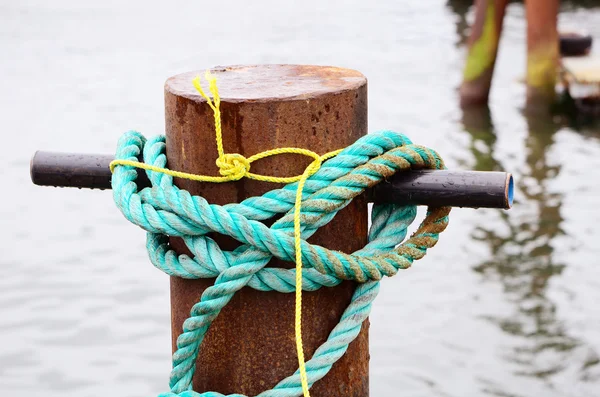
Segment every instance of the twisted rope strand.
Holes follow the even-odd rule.
[[[199,302],[193,306],[177,340],[170,382],[171,391],[160,396],[217,397],[224,396],[216,392],[197,393],[192,390],[192,380],[197,362],[198,350],[213,321],[237,291],[246,286],[265,291],[296,292],[295,336],[299,366],[298,370],[271,389],[258,394],[263,397],[309,396],[309,387],[327,374],[358,334],[376,296],[381,277],[394,275],[398,269],[408,268],[438,242],[439,235],[447,226],[450,207],[430,208],[425,218],[410,238],[403,242],[408,228],[416,216],[416,206],[373,205],[372,220],[367,246],[353,253],[343,253],[308,243],[306,239],[334,218],[337,213],[365,190],[383,181],[397,172],[423,168],[444,169],[444,163],[434,151],[414,144],[402,134],[386,131],[365,136],[347,148],[321,156],[305,149],[290,148],[274,149],[249,157],[224,153],[220,120],[220,102],[215,80],[208,76],[212,100],[204,93],[198,79],[193,82],[214,112],[220,177],[194,175],[166,169],[165,140],[163,136],[147,140],[138,132],[128,132],[119,140],[115,161],[111,164],[114,201],[125,217],[147,231],[147,248],[151,262],[167,274],[185,278],[216,278],[214,284],[205,290]],[[301,335],[302,290],[314,291],[319,288],[337,286],[344,278],[361,282],[356,289],[351,302],[324,344],[317,349],[310,360],[305,363]],[[205,182],[226,182],[246,177],[266,181],[288,183],[282,187],[239,203],[217,206],[174,186],[173,176]],[[300,176],[289,177],[272,177],[250,173],[251,162],[280,153],[296,153],[311,156],[313,161]],[[224,251],[207,235],[214,232],[233,237],[243,245],[232,251]],[[166,236],[182,237],[192,256],[178,254],[170,248]],[[135,168],[144,168],[153,186],[138,191]],[[297,263],[295,269],[265,268],[273,257]],[[261,222],[278,215],[282,215],[270,228]],[[137,160],[143,152],[143,163]],[[230,397],[245,397],[239,393]]]

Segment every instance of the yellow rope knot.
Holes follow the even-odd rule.
[[[240,180],[247,175],[250,169],[250,162],[247,158],[240,154],[236,153],[229,154],[225,154],[216,159],[216,164],[219,169],[219,173],[223,176],[226,177],[232,181]]]

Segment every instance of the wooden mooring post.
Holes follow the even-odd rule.
[[[320,154],[349,145],[367,133],[367,85],[365,77],[357,71],[332,67],[280,65],[217,68],[210,71],[217,77],[220,94],[225,152],[250,156],[268,149],[291,146],[310,149]],[[201,346],[193,384],[196,392],[217,391],[224,394],[237,393],[255,395],[273,386],[298,368],[294,334],[294,295],[275,292],[260,292],[246,287],[237,293],[215,320]],[[198,174],[218,175],[213,112],[193,87],[192,79],[204,70],[176,75],[166,81],[165,91],[167,154],[169,168]],[[326,377],[316,383],[311,390],[312,397],[367,397],[369,392],[368,371],[369,356],[368,341],[368,320],[360,334]],[[307,360],[338,322],[355,289],[355,282],[345,282],[334,288],[323,288],[315,292],[305,292],[303,300],[303,337]],[[311,238],[311,242],[348,253],[358,250],[367,243],[367,200],[360,196]],[[220,184],[200,183],[176,179],[176,185],[217,204],[238,202],[250,196],[262,194],[278,185],[245,179],[236,182]],[[191,308],[214,280],[187,280],[171,277],[171,296],[173,348]],[[290,176],[301,174],[310,161],[301,156],[283,155],[261,160],[252,165],[253,172],[270,175]],[[170,238],[171,246],[180,253],[189,253],[180,238]],[[219,236],[214,236],[220,245],[227,249],[235,248],[235,242]],[[269,266],[292,268],[293,264],[272,260]]]

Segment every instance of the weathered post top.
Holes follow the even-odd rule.
[[[249,100],[254,101],[309,99],[321,95],[350,90],[357,89],[366,84],[366,79],[363,74],[355,70],[336,67],[304,65],[256,65],[246,66],[237,66],[219,67],[209,70],[218,78],[220,96],[223,101],[238,102]],[[194,100],[203,101],[202,98],[190,83],[195,76],[204,76],[205,70],[200,70],[179,74],[168,79],[165,85],[166,90],[172,94],[185,97]]]
[[[365,77],[357,71],[333,67],[290,65],[260,65],[216,68],[210,71],[217,79],[221,100],[223,141],[226,153],[239,153],[247,157],[265,150],[282,147],[306,148],[321,154],[349,145],[367,133],[367,87]],[[194,380],[194,390],[255,395],[271,387],[298,368],[294,335],[294,295],[260,291],[245,288],[237,293],[213,323],[201,347]],[[204,76],[204,70],[182,74],[168,79],[165,86],[166,128],[168,165],[171,169],[207,175],[218,175],[217,158],[213,112],[193,87],[192,80],[196,75]],[[350,301],[355,286],[354,282],[345,282],[337,287],[303,293],[303,338],[307,360],[327,337]],[[368,322],[364,322],[361,333],[327,376],[310,389],[312,397],[368,397]],[[318,230],[309,241],[329,248],[351,253],[365,245],[367,233],[367,204],[365,198],[358,198],[340,212],[333,221]],[[236,182],[216,184],[177,180],[176,185],[217,204],[236,202],[278,187],[270,183],[244,179]],[[212,280],[186,280],[171,277],[173,347],[191,307],[199,300],[203,291],[212,284]],[[300,156],[288,154],[264,159],[252,164],[252,172],[277,176],[300,175],[310,160]],[[179,253],[188,252],[181,239],[171,238],[170,243]],[[225,249],[232,249],[236,243],[215,235],[215,239]],[[293,264],[272,260],[270,266],[293,267]]]

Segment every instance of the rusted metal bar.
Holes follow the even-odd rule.
[[[460,88],[460,102],[463,107],[486,104],[488,100],[494,69],[499,42],[501,34],[504,16],[508,0],[475,0],[476,12],[475,19],[468,42],[468,52],[463,75],[463,81]]]
[[[231,67],[211,70],[217,76],[221,98],[224,147],[227,152],[235,152],[247,156],[272,148],[290,146],[306,148],[322,153],[348,145],[367,133],[367,88],[365,76],[356,71],[332,67],[281,65]],[[293,322],[294,295],[244,289],[237,294],[216,319],[201,347],[193,383],[196,391],[217,391],[224,394],[237,393],[255,395],[271,387],[297,369]],[[213,113],[191,86],[191,79],[202,72],[192,72],[169,78],[165,86],[167,154],[170,168],[193,173],[217,175]],[[345,282],[339,286],[305,293],[303,300],[303,335],[306,354],[309,358],[334,327],[350,300],[356,285],[352,282]],[[315,384],[310,393],[315,397],[351,396],[366,397],[369,391],[368,372],[369,354],[367,321],[356,339],[326,377]],[[361,197],[342,210],[333,221],[319,230],[310,240],[314,243],[345,252],[352,252],[365,245],[367,234],[367,200]],[[223,204],[240,201],[247,197],[262,194],[276,186],[268,183],[244,179],[234,183],[218,184],[202,184],[176,179],[177,185],[214,203]],[[173,347],[192,306],[199,300],[203,291],[212,284],[212,280],[187,280],[172,277],[171,287]],[[264,159],[252,165],[256,173],[285,176],[300,174],[310,161],[291,154]],[[179,253],[188,251],[181,240],[172,237],[171,244]],[[237,243],[219,236],[214,237],[225,249],[235,247]],[[293,264],[272,260],[270,266],[293,267]]]
[[[480,208],[500,208],[507,209],[511,207],[513,190],[512,176],[504,172],[452,171],[440,170],[415,170],[405,173],[396,174],[388,181],[379,184],[367,192],[367,200],[378,202],[391,202],[402,205],[411,204],[434,206],[446,206]],[[108,167],[114,157],[107,155],[87,155],[38,151],[31,160],[31,178],[34,184],[44,186],[69,187],[107,189],[111,189],[111,173]],[[138,170],[138,185],[143,188],[151,185],[144,170]]]
[[[559,4],[559,0],[526,0],[527,29],[527,72],[526,76],[527,86],[527,98],[528,106],[545,105],[554,102],[556,98],[555,85],[557,80],[559,56],[559,35],[557,29],[557,23]]]

